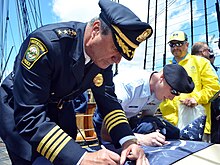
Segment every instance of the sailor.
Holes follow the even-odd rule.
[[[125,73],[122,72],[115,76],[113,80],[114,82],[116,95],[123,108],[135,135],[137,138],[139,144],[151,146],[161,146],[167,144],[167,140],[179,139],[180,135],[180,130],[176,127],[165,121],[162,121],[165,123],[164,127],[158,118],[154,116],[159,106],[162,101],[167,99],[172,100],[175,96],[179,96],[181,92],[182,93],[191,93],[194,88],[194,84],[191,77],[187,73],[185,69],[181,66],[176,64],[166,64],[161,71],[157,72],[158,71],[149,72],[145,70],[134,70],[129,72],[129,76]],[[100,112],[101,109],[98,107],[94,113],[93,122],[95,129],[97,135],[101,143],[106,144],[106,141],[111,141],[111,139],[105,130],[105,126],[101,129],[103,121],[103,118]],[[154,129],[153,121],[157,124],[160,129],[160,133]],[[105,90],[112,89],[110,86]],[[141,113],[141,117],[136,117]]]

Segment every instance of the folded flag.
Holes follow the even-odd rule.
[[[193,121],[180,131],[180,139],[187,140],[198,141],[202,141],[202,139],[204,131],[206,121],[206,117],[207,116],[203,115],[199,117]]]

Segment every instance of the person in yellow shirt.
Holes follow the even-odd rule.
[[[170,62],[174,64],[177,63],[184,67],[190,77],[192,77],[195,87],[192,93],[188,94],[181,94],[172,100],[164,100],[159,106],[161,111],[164,118],[176,126],[178,123],[178,108],[180,104],[183,104],[190,107],[193,107],[199,104],[204,105],[206,115],[207,115],[205,128],[203,137],[205,141],[209,141],[210,135],[211,122],[210,113],[211,115],[210,106],[210,99],[220,90],[220,86],[217,75],[212,68],[210,62],[206,59],[202,57],[192,55],[188,53],[188,48],[189,44],[187,40],[187,34],[182,31],[175,31],[170,35],[169,44],[172,53],[174,57]]]

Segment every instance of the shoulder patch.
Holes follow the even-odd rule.
[[[68,37],[75,37],[77,33],[76,32],[75,30],[68,28],[58,28],[60,29],[55,29],[55,31],[57,35],[59,38]]]
[[[30,40],[28,46],[28,47],[21,62],[23,66],[24,66],[28,69],[31,69],[36,62],[40,59],[40,57],[47,53],[48,51],[47,47],[39,40],[35,38],[30,38]]]

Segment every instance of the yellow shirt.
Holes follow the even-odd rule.
[[[173,100],[166,100],[161,103],[159,107],[161,111],[164,118],[170,122],[175,125],[177,125],[178,121],[178,107],[180,103],[179,100],[183,100],[186,98],[193,97],[197,102],[197,103],[202,105],[205,107],[207,118],[206,120],[205,133],[210,134],[211,124],[211,103],[208,101],[220,90],[220,86],[217,74],[216,73],[208,60],[202,57],[197,56],[189,54],[185,57],[185,58],[178,63],[180,65],[184,67],[187,72],[189,76],[191,76],[195,85],[195,87],[192,93],[188,94],[181,94],[180,96],[176,96]]]

